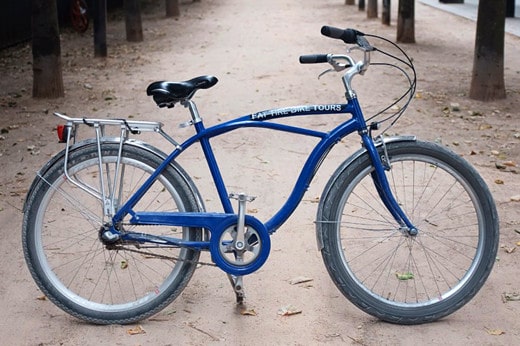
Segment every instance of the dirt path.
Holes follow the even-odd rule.
[[[69,33],[63,35],[65,99],[43,102],[30,99],[31,79],[30,50],[26,47],[0,52],[0,113],[3,120],[0,144],[0,225],[0,278],[0,339],[5,345],[173,345],[234,344],[238,345],[291,344],[299,345],[318,344],[408,345],[427,344],[516,344],[520,335],[520,302],[503,302],[503,293],[520,292],[519,270],[520,250],[512,251],[520,240],[520,203],[510,199],[520,193],[520,113],[520,38],[506,35],[506,69],[507,101],[484,104],[467,100],[473,52],[474,23],[417,3],[417,44],[405,46],[418,67],[420,93],[404,119],[392,130],[398,134],[416,134],[423,139],[440,141],[466,157],[483,174],[495,197],[501,218],[501,247],[494,271],[482,291],[462,310],[434,324],[409,327],[381,323],[357,309],[342,297],[329,278],[317,250],[314,233],[315,200],[338,161],[357,148],[356,141],[346,143],[331,154],[298,210],[273,238],[270,260],[256,273],[245,278],[249,306],[257,316],[242,316],[234,308],[234,298],[225,275],[215,268],[200,268],[181,297],[157,316],[140,324],[145,334],[129,335],[128,330],[137,326],[90,326],[70,317],[42,297],[25,266],[20,244],[21,210],[24,197],[37,169],[61,148],[52,132],[58,121],[49,112],[59,111],[78,116],[117,117],[163,121],[176,137],[186,137],[189,132],[176,126],[188,119],[184,109],[158,110],[144,92],[149,82],[165,79],[182,80],[203,74],[214,74],[221,80],[213,89],[197,94],[198,107],[209,125],[235,116],[278,106],[341,101],[343,93],[339,79],[331,74],[317,81],[321,68],[297,64],[299,54],[342,52],[341,43],[320,36],[322,24],[349,27],[395,38],[395,12],[392,28],[382,26],[378,20],[370,21],[354,7],[346,7],[343,0],[263,0],[206,0],[182,3],[182,16],[177,20],[164,18],[162,7],[146,6],[144,15],[145,43],[133,44],[125,43],[123,22],[114,19],[109,22],[109,59],[92,59],[92,38]],[[264,131],[235,133],[214,143],[218,156],[225,158],[225,174],[233,184],[232,189],[260,196],[253,206],[262,220],[282,203],[311,144]],[[391,74],[370,73],[355,84],[368,112],[388,103],[396,86]],[[180,162],[191,172],[211,209],[217,200],[197,151]],[[279,309],[290,304],[301,309],[303,313],[285,318],[277,314]],[[300,275],[314,279],[308,285],[290,285],[289,280]],[[161,147],[157,137],[144,138]],[[327,121],[314,122],[315,127],[327,126]],[[456,102],[460,111],[451,110]],[[504,170],[495,168],[506,163]]]

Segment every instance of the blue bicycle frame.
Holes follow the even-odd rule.
[[[263,225],[269,234],[275,232],[290,216],[299,204],[314,175],[331,148],[344,137],[357,130],[374,166],[373,179],[382,201],[395,219],[402,227],[411,231],[416,230],[398,204],[392,194],[374,141],[370,136],[358,100],[354,97],[346,104],[335,104],[300,106],[274,109],[243,116],[205,129],[202,121],[194,122],[196,133],[175,149],[146,181],[117,212],[113,219],[112,225],[117,225],[126,215],[131,214],[130,224],[139,225],[162,225],[205,228],[211,231],[224,223],[236,222],[236,217],[218,165],[210,144],[210,138],[241,128],[253,127],[264,128],[314,137],[321,139],[313,149],[303,167],[291,194],[279,211]],[[186,149],[196,142],[200,143],[225,213],[191,212],[140,212],[132,209],[147,191],[164,169]],[[286,117],[316,115],[321,114],[352,114],[351,119],[342,123],[328,133],[268,121]],[[159,239],[136,233],[121,233],[112,226],[111,231],[125,240],[143,242],[156,243],[200,249],[209,249],[209,241],[187,241],[177,238],[163,237]],[[249,223],[256,219],[248,216]],[[196,107],[191,102],[189,107]]]

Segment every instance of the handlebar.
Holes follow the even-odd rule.
[[[344,29],[328,26],[322,26],[321,31],[322,35],[335,39],[339,39],[348,44],[357,44],[358,47],[366,53],[373,51],[375,48],[371,46],[367,39],[365,38],[365,34],[355,29]],[[300,56],[299,60],[301,64],[330,63],[334,66],[335,65],[334,61],[338,56],[330,54],[311,54],[309,55],[304,55]],[[348,59],[352,63],[345,65],[344,63],[341,67],[343,68],[353,66],[352,60]],[[369,61],[368,56],[365,56],[365,62]],[[341,69],[334,68],[338,71]],[[341,56],[341,58],[345,58],[345,56]]]
[[[371,46],[366,38],[364,33],[357,30],[348,28],[346,29],[342,29],[334,27],[328,26],[322,26],[321,31],[322,35],[335,39],[339,39],[343,40],[346,44],[356,44],[362,48],[366,51],[371,51],[375,49]]]
[[[305,64],[324,63],[328,62],[329,54],[313,54],[309,55],[301,55],[299,59],[300,63]]]
[[[302,55],[299,59],[300,63],[305,64],[328,63],[333,67],[320,74],[318,78],[327,72],[348,70],[343,77],[344,83],[347,90],[347,97],[354,97],[355,95],[351,87],[351,81],[354,76],[358,74],[364,74],[370,63],[370,52],[375,50],[364,36],[365,34],[354,29],[344,29],[328,26],[323,26],[320,31],[324,36],[336,39],[339,39],[348,44],[357,44],[357,48],[364,52],[363,59],[357,62],[349,55],[320,54]]]
[[[396,61],[395,63],[377,62],[377,65],[396,68],[405,76],[410,86],[401,97],[397,99],[389,106],[367,119],[370,120],[383,114],[388,111],[395,105],[404,100],[405,104],[399,110],[384,118],[381,122],[395,118],[390,126],[400,117],[415,95],[417,77],[413,61],[406,53],[403,49],[391,41],[383,37],[371,34],[367,34],[351,28],[343,29],[324,25],[321,29],[321,34],[327,37],[342,40],[345,44],[354,45],[347,48],[347,54],[313,54],[300,56],[299,60],[301,64],[305,64],[328,63],[331,67],[319,74],[318,78],[329,72],[339,72],[344,71],[342,78],[346,92],[345,96],[349,102],[353,99],[357,97],[352,87],[352,81],[355,76],[364,74],[370,65],[372,52],[379,52],[383,55]],[[366,37],[375,38],[394,47],[403,56],[400,57],[391,52],[373,47],[368,41]],[[352,51],[356,49],[362,51],[362,57],[351,55]]]
[[[326,26],[321,27],[321,34],[327,37],[344,40],[343,41],[348,44],[357,44],[357,36],[363,36],[364,34],[354,29],[342,29],[334,27]]]

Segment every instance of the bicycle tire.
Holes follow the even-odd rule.
[[[27,198],[23,220],[22,241],[25,258],[30,271],[38,286],[49,300],[68,313],[87,322],[98,324],[129,324],[152,316],[170,304],[183,290],[195,271],[200,251],[183,248],[145,248],[129,244],[126,249],[109,250],[100,239],[100,230],[106,220],[102,219],[102,202],[69,182],[64,173],[64,156],[51,163],[36,180]],[[199,196],[191,181],[181,167],[174,163],[167,167],[137,205],[135,210],[174,211],[202,211]],[[122,166],[120,202],[125,201],[162,162],[164,155],[156,150],[126,143],[123,147],[121,159]],[[93,142],[72,149],[69,154],[68,165],[69,175],[94,188],[99,181],[97,143]],[[176,233],[186,240],[202,240],[202,230],[197,228],[183,228],[175,229],[162,226],[138,226],[137,231],[156,235]],[[114,167],[118,155],[119,143],[102,143],[103,166],[106,172]],[[127,231],[135,230],[129,225],[125,225]],[[143,253],[131,252],[137,249]]]
[[[387,154],[392,168],[386,173],[396,200],[420,232],[416,237],[402,231],[380,200],[371,177],[372,165],[366,152],[340,166],[328,183],[322,195],[317,218],[317,229],[323,260],[332,280],[345,297],[362,310],[384,321],[400,324],[418,324],[435,321],[456,311],[470,301],[484,284],[495,262],[499,239],[498,217],[493,199],[485,183],[474,168],[463,159],[447,149],[433,143],[414,141],[386,143]],[[380,155],[385,155],[384,149],[378,148]]]

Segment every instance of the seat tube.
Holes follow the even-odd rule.
[[[204,136],[206,130],[195,103],[190,100],[185,100],[182,104],[189,109],[192,117],[192,123],[194,126],[197,133],[202,135],[200,139],[200,143],[216,188],[225,213],[233,213],[233,208],[230,200],[218,165],[214,154],[208,137]]]
[[[223,178],[218,165],[210,143],[209,138],[202,136],[200,139],[200,144],[202,148],[209,169],[223,207],[225,213],[233,213],[233,208],[223,180]],[[197,123],[195,123],[195,128],[198,133],[205,131],[202,121]]]

